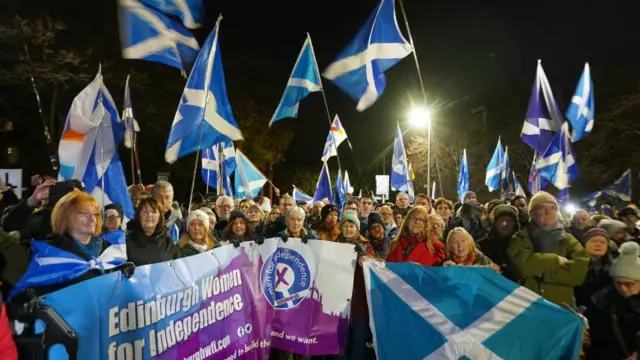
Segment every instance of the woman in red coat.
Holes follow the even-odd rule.
[[[426,209],[422,207],[414,207],[408,214],[406,218],[403,222],[397,237],[392,241],[388,255],[386,260],[390,262],[414,262],[426,266],[433,266],[442,262],[445,258],[444,244],[439,241],[432,241],[428,235],[429,223],[429,215]]]

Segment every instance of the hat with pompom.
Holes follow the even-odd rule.
[[[619,249],[619,255],[613,262],[609,272],[612,277],[621,277],[631,279],[636,281],[640,281],[640,244],[630,241],[621,245]]]

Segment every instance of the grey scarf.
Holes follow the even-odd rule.
[[[529,224],[529,231],[533,247],[535,252],[546,253],[556,253],[558,249],[558,246],[563,236],[564,232],[563,226],[558,222],[555,227],[549,230],[540,229],[532,220]]]

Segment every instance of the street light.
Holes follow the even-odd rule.
[[[411,125],[416,128],[421,129],[427,126],[427,155],[428,159],[427,172],[427,179],[426,184],[431,184],[431,119],[431,110],[427,108],[420,106],[415,106],[410,109],[408,113],[408,119]]]

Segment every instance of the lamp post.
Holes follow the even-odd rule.
[[[408,114],[408,118],[410,123],[414,128],[421,129],[427,126],[427,162],[428,160],[427,169],[427,179],[426,183],[431,185],[431,117],[431,110],[424,107],[417,106],[410,109]]]

